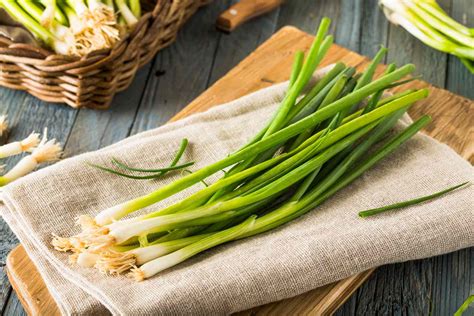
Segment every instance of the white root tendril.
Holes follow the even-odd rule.
[[[64,40],[68,43],[69,49],[69,53],[73,55],[82,56],[86,55],[96,50],[111,48],[120,38],[120,33],[113,10],[109,7],[105,5],[100,5],[90,10],[86,11],[79,17],[81,27],[75,27],[71,35],[65,36]]]
[[[22,151],[27,152],[33,152],[33,151],[40,143],[40,138],[38,133],[33,132],[26,138],[20,142],[20,144]]]
[[[69,238],[61,237],[55,234],[53,234],[53,238],[51,243],[52,245],[57,251],[64,252],[72,251],[76,249],[72,242],[71,243],[71,238]]]
[[[4,135],[4,133],[8,130],[9,124],[7,119],[7,115],[1,115],[0,118],[0,137]]]
[[[106,227],[99,227],[95,229],[90,229],[86,230],[75,236],[81,242],[85,244],[85,248],[91,251],[96,252],[104,250],[115,244],[115,237],[108,234],[110,230]]]
[[[134,267],[131,271],[129,275],[129,277],[133,278],[136,281],[140,282],[144,280],[145,280],[145,275],[142,269],[138,268],[139,267]]]
[[[76,219],[76,223],[81,226],[82,231],[88,231],[98,229],[102,228],[99,226],[93,218],[87,215],[81,215]]]
[[[38,164],[48,162],[58,161],[62,153],[62,148],[60,144],[54,139],[48,141],[42,142],[32,151],[32,157],[36,160]]]
[[[114,251],[115,250],[107,250],[100,253],[99,258],[96,262],[95,267],[100,271],[105,274],[118,275],[123,273],[135,267],[136,261],[135,255],[130,253]]]
[[[99,257],[99,254],[87,251],[81,253],[77,255],[76,263],[80,266],[84,268],[90,268],[94,267]]]

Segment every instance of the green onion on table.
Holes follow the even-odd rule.
[[[21,142],[14,142],[0,147],[0,149],[13,145],[8,151],[9,156],[22,153],[22,151],[26,147],[25,142],[29,141],[27,151],[31,152],[31,154],[23,157],[16,165],[5,174],[0,177],[0,187],[8,184],[32,172],[41,164],[57,161],[62,153],[62,149],[59,143],[54,139],[48,141],[45,135],[42,140],[36,143],[39,139],[37,133],[32,133],[27,139]],[[18,152],[14,153],[15,149]]]
[[[381,5],[388,20],[394,24],[402,27],[425,44],[437,50],[457,56],[470,72],[474,74],[474,29],[463,25],[453,19],[437,4],[435,0],[378,0]]]
[[[47,136],[47,129],[45,128],[44,134],[41,140],[39,134],[34,132],[24,139],[20,141],[11,142],[0,146],[0,159],[23,154],[25,153],[29,153],[29,155],[24,156],[15,166],[6,173],[0,176],[0,188],[34,171],[40,164],[57,161],[62,153],[62,149],[59,143],[54,139],[48,141]],[[8,123],[6,114],[5,115],[0,116],[0,136],[8,131]],[[3,173],[4,166],[1,166],[0,168]]]
[[[141,15],[141,9],[139,0],[118,0],[112,1],[88,0],[86,4],[85,0],[43,0],[39,1],[27,0],[0,0],[0,6],[13,18],[20,23],[28,30],[43,44],[60,54],[68,55],[83,56],[96,50],[110,48],[134,27]],[[119,23],[123,19],[126,23]]]
[[[0,146],[0,158],[5,158],[16,155],[26,152],[31,152],[39,145],[40,141],[40,134],[32,132],[29,136],[22,140],[13,142]]]
[[[149,278],[205,250],[230,241],[249,237],[280,226],[312,210],[355,180],[378,162],[396,150],[430,122],[430,117],[424,116],[388,140],[387,134],[412,104],[428,96],[427,89],[403,91],[385,98],[382,91],[405,82],[403,78],[414,71],[414,65],[407,65],[397,68],[392,64],[379,78],[374,78],[375,69],[387,50],[382,47],[376,58],[363,73],[357,74],[354,68],[338,63],[314,85],[310,87],[310,78],[328,50],[333,38],[326,34],[331,20],[324,18],[318,30],[314,42],[304,60],[301,52],[296,53],[287,93],[270,122],[245,145],[225,158],[186,175],[145,195],[106,209],[92,217],[86,213],[77,219],[83,231],[71,237],[54,236],[52,244],[59,251],[72,253],[70,260],[84,267],[94,267],[105,273],[116,274],[131,271],[131,275],[139,281]],[[124,217],[163,200],[190,187],[225,169],[224,177],[167,207],[158,209],[141,216]]]

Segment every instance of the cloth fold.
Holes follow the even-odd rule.
[[[78,214],[95,214],[100,210],[149,192],[181,176],[177,172],[157,181],[137,181],[111,175],[90,167],[85,162],[107,164],[112,156],[137,166],[165,165],[170,161],[182,138],[188,138],[192,144],[182,161],[196,161],[195,170],[227,155],[243,144],[267,122],[283,97],[288,84],[284,83],[261,90],[237,100],[165,126],[133,136],[109,147],[67,159],[15,182],[5,188],[3,194],[5,205],[0,208],[0,213],[18,237],[39,270],[63,314],[171,315],[227,314],[296,295],[380,265],[438,255],[474,245],[474,227],[473,186],[467,187],[430,202],[366,219],[358,218],[358,211],[434,192],[462,182],[474,180],[473,167],[448,147],[424,135],[419,134],[335,196],[312,212],[278,229],[250,238],[217,247],[195,257],[146,281],[137,283],[128,278],[104,276],[93,269],[84,269],[68,264],[67,254],[55,252],[50,245],[51,234],[70,235],[79,229],[72,226]],[[199,184],[184,192],[147,209],[163,207],[199,188]],[[215,175],[210,181],[217,179],[221,175]]]
[[[20,43],[29,44],[35,46],[40,46],[38,42],[34,37],[24,26],[17,22],[2,8],[0,8],[0,35],[7,38],[16,43]]]

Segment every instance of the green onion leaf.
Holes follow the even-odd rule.
[[[465,182],[460,184],[459,184],[441,191],[428,195],[409,200],[377,208],[375,208],[359,212],[359,217],[367,217],[375,215],[391,210],[403,208],[418,204],[427,201],[440,197],[452,191],[464,186],[470,182]]]

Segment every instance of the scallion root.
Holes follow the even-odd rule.
[[[144,271],[141,268],[137,267],[133,267],[135,268],[131,269],[131,273],[128,275],[135,280],[135,281],[140,282],[145,280],[145,275]]]
[[[62,252],[66,252],[76,250],[76,246],[72,244],[72,237],[70,238],[61,237],[55,234],[53,234],[52,242],[51,243],[54,248],[58,251]]]
[[[81,215],[76,219],[76,223],[81,226],[82,231],[92,230],[101,228],[96,222],[93,218],[87,215]]]
[[[39,133],[32,133],[26,138],[20,142],[22,152],[32,152],[40,143]]]
[[[60,144],[54,139],[41,143],[37,148],[35,148],[32,152],[31,156],[35,159],[38,164],[57,161],[60,157],[62,153],[62,148]]]
[[[75,259],[77,264],[82,267],[87,268],[91,268],[95,266],[98,259],[99,259],[99,254],[86,251],[85,252],[79,253]]]
[[[126,252],[120,252],[112,250],[108,250],[101,252],[94,266],[100,271],[106,274],[116,275],[121,274],[135,267],[136,263],[136,258],[134,254]]]

